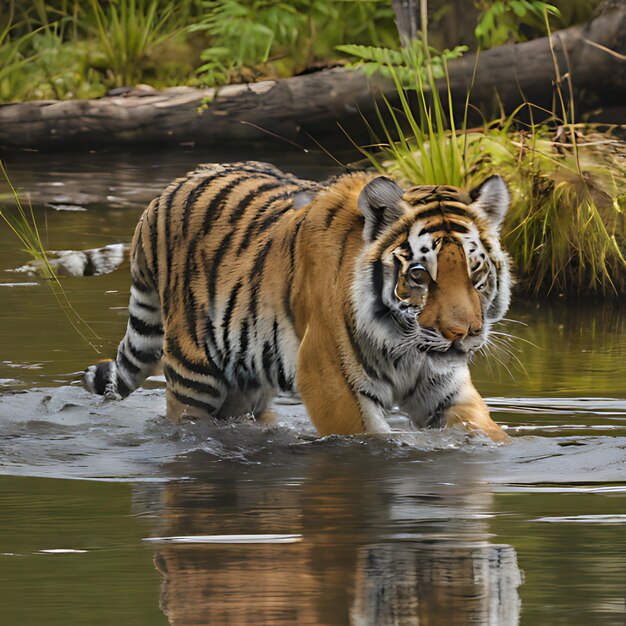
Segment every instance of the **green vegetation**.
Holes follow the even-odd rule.
[[[212,44],[201,52],[201,59],[206,62],[196,70],[201,83],[211,85],[257,79],[263,77],[276,77],[292,75],[319,64],[332,63],[336,58],[335,48],[341,44],[356,43],[379,45],[398,45],[394,16],[390,2],[383,0],[292,0],[288,2],[261,0],[203,0],[200,4],[203,16],[198,23],[190,27],[190,32],[203,32]]]
[[[397,80],[406,89],[416,88],[415,73],[419,71],[421,80],[424,83],[428,78],[426,70],[431,71],[435,78],[443,78],[445,74],[445,63],[450,60],[459,57],[469,49],[463,45],[454,47],[451,51],[447,49],[440,53],[430,46],[425,53],[424,46],[420,40],[415,41],[399,49],[351,44],[336,46],[338,51],[356,58],[357,61],[347,66],[351,68],[358,68],[369,76],[379,73],[385,77]],[[429,57],[426,63],[426,53]]]
[[[383,95],[384,106],[378,110],[378,121],[384,135],[370,146],[359,149],[375,168],[409,184],[449,184],[470,188],[496,171],[506,179],[512,192],[512,205],[504,226],[503,239],[514,260],[518,280],[527,292],[564,295],[586,294],[599,295],[622,295],[626,293],[626,163],[623,158],[624,142],[608,133],[599,133],[594,127],[572,124],[569,102],[558,87],[559,114],[541,124],[523,124],[516,119],[516,113],[474,129],[467,128],[470,90],[461,117],[454,109],[449,85],[443,102],[435,79],[446,72],[447,52],[437,57],[426,44],[427,32],[414,46],[422,45],[422,53],[399,56],[361,54],[361,62],[368,73],[378,71],[394,79],[400,107],[393,106]],[[548,14],[549,6],[544,6],[544,21],[549,31]],[[536,111],[532,104],[525,104],[531,119]],[[460,127],[454,122],[461,118]]]
[[[335,46],[349,43],[380,46],[399,46],[391,3],[387,0],[297,0],[286,2],[275,0],[128,0],[53,0],[24,3],[9,0],[0,14],[0,103],[36,99],[100,97],[112,88],[146,83],[157,88],[182,85],[211,86],[289,76],[319,65],[338,63]]]
[[[160,9],[158,0],[127,0],[118,4],[110,3],[106,10],[98,0],[88,0],[96,26],[98,44],[117,86],[131,85],[139,81],[141,77],[140,61],[159,44],[173,37],[177,31],[169,29],[168,25],[172,24],[173,5]]]
[[[479,0],[478,5],[480,12],[478,21],[474,33],[481,48],[487,48],[505,44],[523,41],[525,38],[521,27],[526,25],[540,29],[544,23],[544,14],[560,17],[560,10],[555,6],[539,0]]]
[[[290,76],[313,68],[347,62],[346,53],[374,64],[371,68],[389,63],[407,70],[415,66],[411,57],[422,54],[422,47],[402,49],[390,0],[160,0],[35,0],[28,2],[5,0],[0,8],[0,103],[28,100],[100,97],[112,88],[145,83],[157,88],[182,85],[213,86]],[[588,18],[594,3],[583,0],[553,0],[554,6],[538,0],[473,0],[479,16],[475,38],[482,48],[526,39],[530,33],[541,34],[546,27],[542,20],[543,10],[549,11],[554,26],[562,27]],[[461,44],[439,55],[431,51],[433,68],[437,74],[437,59],[447,60],[461,54],[467,47]],[[446,11],[437,10],[433,18],[439,21]]]

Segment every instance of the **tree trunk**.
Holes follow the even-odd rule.
[[[364,143],[370,140],[362,116],[375,120],[373,95],[383,91],[395,103],[393,86],[380,79],[368,81],[362,73],[338,68],[282,80],[229,86],[219,90],[178,88],[144,94],[133,92],[127,95],[90,100],[31,102],[0,106],[0,146],[23,148],[48,148],[80,145],[92,147],[111,144],[136,147],[151,144],[247,142],[277,137],[311,146],[310,137],[332,148],[342,135],[336,124],[341,124],[355,142]],[[453,99],[462,107],[471,85],[471,102],[489,116],[498,101],[507,113],[525,101],[550,109],[555,101],[555,84],[561,82],[564,93],[568,92],[567,76],[570,80],[578,109],[623,104],[626,100],[626,10],[621,2],[619,9],[602,14],[587,24],[557,32],[551,37],[495,48],[481,53],[477,65],[475,55],[469,54],[448,64]]]

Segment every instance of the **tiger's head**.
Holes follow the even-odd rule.
[[[389,339],[393,337],[407,347],[413,345],[434,359],[464,359],[484,345],[491,325],[502,318],[509,306],[511,282],[509,257],[500,246],[500,228],[510,200],[506,185],[499,176],[492,176],[471,192],[448,186],[417,186],[404,191],[394,180],[384,177],[374,178],[360,192],[358,206],[365,218],[363,236],[366,244],[361,257],[355,286],[359,303],[357,317],[363,322],[373,314],[378,329]]]

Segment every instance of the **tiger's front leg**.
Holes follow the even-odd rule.
[[[382,433],[390,431],[381,408],[352,388],[331,335],[323,325],[319,324],[307,328],[298,353],[298,369],[297,373],[298,389],[312,421],[321,436],[332,434],[344,435],[364,433]]]
[[[495,442],[509,443],[511,439],[506,433],[490,416],[489,409],[469,378],[462,385],[451,406],[444,411],[444,419],[446,427],[461,426],[470,431],[482,431]]]

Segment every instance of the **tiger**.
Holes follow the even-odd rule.
[[[205,164],[171,183],[145,210],[135,230],[131,251],[131,280],[128,325],[115,357],[86,368],[83,385],[92,392],[117,400],[126,397],[162,366],[166,382],[166,415],[171,421],[251,415],[260,419],[271,412],[270,403],[279,392],[298,393],[313,424],[320,436],[389,433],[388,412],[398,408],[416,429],[461,425],[470,432],[481,431],[496,442],[509,441],[507,433],[490,418],[488,407],[472,383],[468,367],[469,358],[485,345],[492,325],[503,318],[509,306],[511,286],[510,259],[500,244],[500,229],[511,198],[502,177],[494,174],[470,192],[448,185],[422,185],[405,188],[389,177],[363,171],[347,172],[325,182],[304,181],[267,163]]]

